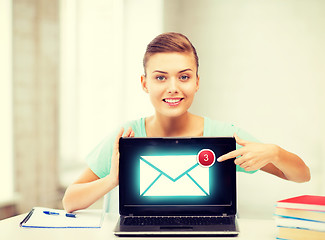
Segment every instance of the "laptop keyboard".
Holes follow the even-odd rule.
[[[135,216],[131,217],[125,217],[124,220],[123,224],[126,225],[228,225],[233,223],[233,218],[229,217],[213,216],[206,217],[196,216],[186,217],[188,216],[157,216],[153,217],[145,216],[141,216],[133,217]]]

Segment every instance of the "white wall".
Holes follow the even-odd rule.
[[[246,130],[262,141],[277,144],[301,156],[311,169],[312,179],[309,183],[299,184],[288,182],[263,173],[252,175],[238,174],[238,187],[239,209],[242,214],[248,216],[256,216],[255,212],[264,217],[271,217],[275,201],[290,196],[302,194],[325,194],[324,176],[325,172],[324,156],[325,158],[324,121],[325,103],[324,99],[325,59],[325,1],[268,0],[264,1],[246,0],[203,1],[187,0],[178,1],[166,0],[165,5],[165,31],[179,31],[187,35],[196,47],[200,58],[200,66],[201,86],[191,110],[195,113],[215,119],[231,122]]]

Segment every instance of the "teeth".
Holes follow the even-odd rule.
[[[175,103],[180,101],[182,99],[165,99],[165,102],[171,103]]]

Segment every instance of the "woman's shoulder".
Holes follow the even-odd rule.
[[[209,136],[233,136],[233,135],[237,130],[237,129],[234,125],[234,124],[226,122],[216,120],[206,117],[204,117],[204,135]]]
[[[110,159],[113,152],[113,147],[119,130],[123,127],[125,132],[131,126],[134,132],[136,137],[142,137],[145,132],[144,125],[144,118],[135,120],[129,121],[119,126],[110,126],[111,128],[107,134],[92,150],[86,157],[86,161],[89,167],[97,176],[101,178],[105,176],[109,173],[110,165]]]
[[[239,137],[248,141],[259,142],[261,142],[260,141],[245,130],[239,127],[232,123],[214,120],[213,120],[209,118],[205,117],[204,128],[204,136],[209,136],[232,137],[235,132]]]
[[[99,148],[104,146],[105,148],[108,146],[112,146],[114,143],[117,135],[121,128],[123,127],[125,132],[127,131],[130,126],[134,132],[136,136],[142,136],[144,130],[145,133],[145,129],[144,126],[145,126],[144,122],[144,118],[140,118],[135,120],[127,121],[123,124],[118,125],[114,126],[111,126],[111,129],[107,132],[105,137],[99,142],[98,146]]]
[[[125,123],[123,125],[124,130],[127,131],[127,130],[130,126],[135,134],[135,137],[146,137],[145,122],[145,118],[141,118],[137,119],[128,121]]]

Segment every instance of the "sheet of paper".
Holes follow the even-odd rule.
[[[40,228],[100,228],[104,217],[104,210],[82,210],[74,212],[76,215],[76,217],[67,217],[64,210],[53,209],[38,207],[34,207],[32,213],[28,219],[23,219],[26,220],[21,223],[21,227]],[[50,211],[48,212],[59,213],[57,214],[45,214],[44,211]]]

